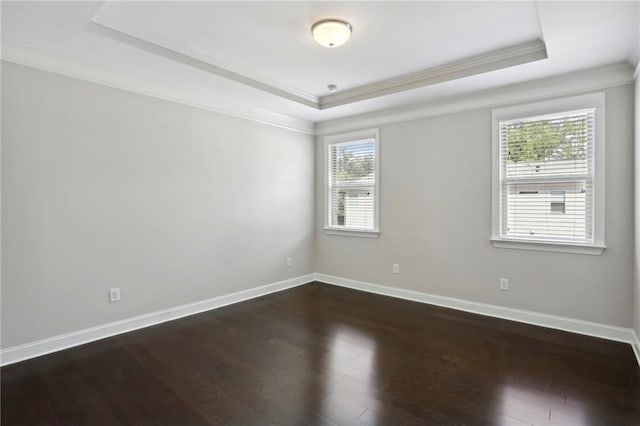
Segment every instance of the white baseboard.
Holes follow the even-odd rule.
[[[632,329],[563,317],[475,302],[392,287],[317,273],[314,278],[320,282],[382,295],[440,306],[493,317],[586,335],[616,341],[633,344],[635,336]],[[640,350],[640,346],[634,349]]]
[[[640,366],[640,340],[635,330],[632,330],[633,340],[631,343],[632,348],[637,361],[639,366]]]
[[[4,366],[18,362],[116,335],[195,314],[211,310],[225,306],[305,284],[314,281],[314,273],[297,277],[241,291],[209,299],[150,313],[106,324],[48,338],[8,348],[0,351],[0,365]]]
[[[365,282],[318,273],[313,273],[213,298],[126,319],[12,347],[0,351],[0,365],[4,366],[105,338],[214,309],[298,286],[315,281],[392,297],[450,308],[483,315],[591,336],[630,344],[640,366],[640,341],[633,329],[613,326],[592,322],[475,302]]]

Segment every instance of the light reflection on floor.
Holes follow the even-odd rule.
[[[342,424],[346,423],[357,424],[357,420],[369,422],[375,421],[379,401],[374,397],[379,388],[376,371],[377,353],[376,341],[357,329],[341,325],[332,330],[328,339],[328,350],[325,357],[325,366],[324,370],[327,378],[328,392],[321,402],[321,414],[333,421]]]
[[[502,425],[554,425],[558,424],[576,426],[583,426],[587,424],[584,411],[581,410],[578,402],[567,405],[566,396],[529,388],[512,384],[508,384],[502,388],[501,400],[499,409],[504,416],[502,420]]]

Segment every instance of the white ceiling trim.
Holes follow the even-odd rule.
[[[290,88],[279,87],[274,83],[266,83],[195,58],[135,35],[129,31],[117,27],[120,25],[103,17],[95,16],[87,26],[87,30],[92,32],[146,51],[200,70],[210,74],[243,84],[310,107],[318,108],[318,97]]]
[[[520,83],[489,89],[472,94],[459,95],[454,97],[434,100],[428,103],[393,109],[377,111],[344,118],[316,123],[315,134],[321,136],[390,124],[449,114],[539,100],[582,93],[630,84],[634,79],[634,70],[626,61],[601,67]]]
[[[548,58],[546,47],[542,40],[532,41],[489,52],[418,72],[365,85],[324,96],[320,98],[320,109],[328,108],[360,101],[453,80],[497,70]]]
[[[634,81],[634,70],[628,63],[624,62],[587,70],[485,90],[471,95],[461,95],[406,107],[384,110],[316,123],[266,111],[248,111],[229,104],[214,107],[189,101],[162,93],[150,88],[144,88],[123,80],[116,81],[97,75],[88,73],[74,62],[59,60],[55,61],[27,53],[20,50],[3,48],[2,53],[2,60],[68,77],[177,103],[310,135],[322,136],[390,124],[479,109],[582,93],[629,84]],[[114,76],[106,70],[105,76]]]
[[[542,40],[535,40],[488,52],[417,72],[360,86],[333,94],[317,97],[302,90],[278,83],[269,82],[235,72],[229,70],[178,51],[177,47],[169,46],[167,41],[161,40],[152,35],[143,33],[102,15],[98,11],[86,28],[92,32],[197,69],[215,76],[220,77],[320,110],[353,103],[418,88],[532,62],[548,58],[546,47]]]
[[[61,55],[56,55],[55,59],[35,53],[27,49],[8,48],[3,46],[1,60],[101,85],[148,96],[281,128],[300,133],[320,136],[448,114],[561,96],[565,96],[629,84],[634,81],[634,70],[626,61],[597,68],[490,89],[468,95],[462,95],[404,107],[378,111],[316,123],[284,115],[256,109],[252,110],[232,103],[219,103],[215,106],[202,104],[166,94],[160,88],[144,87],[129,80],[119,79],[108,68],[99,74],[86,67],[79,64],[78,60],[83,58],[65,58]],[[83,65],[96,65],[88,61]]]
[[[88,82],[181,104],[277,127],[309,135],[314,135],[314,126],[312,122],[281,114],[256,108],[250,108],[219,97],[215,101],[215,105],[195,102],[189,99],[189,92],[183,97],[167,93],[165,88],[142,83],[134,79],[118,77],[117,71],[105,65],[80,57],[66,55],[57,53],[53,56],[42,53],[33,45],[17,47],[18,41],[12,40],[12,46],[8,47],[3,43],[1,60]]]

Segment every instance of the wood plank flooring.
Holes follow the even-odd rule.
[[[601,340],[317,283],[304,286],[2,368],[1,425],[373,425],[640,425],[640,371],[629,345]]]

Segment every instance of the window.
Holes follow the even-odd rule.
[[[600,255],[604,247],[604,94],[594,94],[497,110],[493,111],[494,152],[493,157],[493,214],[492,239],[494,246],[499,247],[560,251]]]
[[[565,198],[566,191],[555,191],[551,190],[550,193],[550,211],[552,212],[564,214],[566,213]]]
[[[345,134],[329,136],[325,138],[327,161],[326,198],[327,202],[325,228],[326,232],[336,234],[366,236],[378,236],[378,129],[372,129]]]

